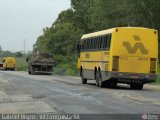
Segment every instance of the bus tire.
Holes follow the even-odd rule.
[[[81,70],[81,78],[82,84],[87,84],[87,79],[85,77],[84,79],[83,70]]]
[[[99,76],[97,71],[96,74],[96,86],[99,87]]]
[[[143,83],[131,83],[130,85],[131,89],[138,90],[142,90],[144,85]]]
[[[96,86],[102,88],[104,87],[104,82],[102,80],[101,73],[102,72],[98,71],[96,77]]]
[[[118,87],[117,86],[117,84],[116,80],[112,79],[114,80],[109,81],[109,85],[113,87],[114,88]]]
[[[82,84],[87,84],[87,79],[83,78],[82,79]]]
[[[102,80],[101,72],[99,70],[99,87],[103,88],[104,86],[104,82]]]

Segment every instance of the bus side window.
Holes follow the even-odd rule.
[[[100,49],[100,36],[98,39],[98,49]]]
[[[96,47],[98,51],[99,47],[99,37],[97,37],[97,47]]]
[[[86,51],[86,41],[85,39],[83,45],[84,43],[84,51]]]
[[[103,49],[106,49],[107,47],[107,45],[106,36],[103,36]]]
[[[88,50],[90,50],[90,39],[88,39]]]
[[[88,49],[90,52],[91,42],[90,44],[90,39],[88,39]]]
[[[96,38],[93,38],[93,50],[97,49],[96,48]]]
[[[111,38],[111,34],[108,35],[107,43],[108,47],[107,46],[108,50],[110,48]]]
[[[95,50],[95,38],[93,38],[92,41],[92,50]]]
[[[88,49],[88,40],[86,38],[85,43],[85,51],[89,50]]]
[[[91,40],[90,38],[89,41],[89,50],[93,49],[90,47],[92,47]]]
[[[89,39],[89,50],[91,50],[91,39]]]
[[[95,38],[95,43],[96,45],[95,50],[99,49],[98,48],[98,38],[99,37]]]
[[[81,44],[81,51],[84,51],[84,41],[82,41]]]
[[[87,52],[89,49],[89,44],[90,46],[89,42],[89,39],[87,39]]]
[[[108,49],[108,36],[103,37],[105,38],[105,42],[104,49]]]
[[[94,39],[92,37],[91,42],[91,50],[94,50]]]
[[[94,38],[94,50],[96,50],[97,44],[96,38]]]
[[[100,37],[98,37],[98,49],[100,49]]]
[[[101,36],[99,39],[99,49],[102,49],[103,40]]]
[[[90,46],[89,39],[87,39],[87,51],[89,51],[90,47],[89,49]]]

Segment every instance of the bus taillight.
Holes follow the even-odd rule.
[[[157,59],[155,58],[151,58],[150,61],[150,73],[156,73],[156,67]]]
[[[118,71],[119,69],[119,56],[113,56],[113,64],[112,71]]]

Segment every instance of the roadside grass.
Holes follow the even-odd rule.
[[[160,74],[158,74],[158,77],[156,81],[156,84],[160,85]]]
[[[27,67],[26,58],[24,57],[20,57],[16,58],[16,70],[19,71],[27,71]]]
[[[69,56],[71,57],[59,55],[55,55],[54,58],[54,65],[53,72],[54,74],[63,75],[72,76],[76,76],[77,75],[76,60],[74,56]]]
[[[156,81],[157,82],[155,83],[160,85],[160,65],[159,63],[158,70],[158,76]]]

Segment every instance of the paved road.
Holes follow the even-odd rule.
[[[49,112],[56,113],[69,113],[92,114],[139,114],[148,113],[156,114],[160,113],[160,86],[146,85],[144,86],[144,90],[141,91],[137,90],[131,90],[128,86],[124,86],[120,85],[116,88],[96,88],[94,81],[89,81],[88,85],[82,85],[79,77],[70,77],[60,76],[52,75],[54,76],[40,75],[36,75],[32,76],[27,74],[26,72],[22,72],[0,71],[0,113],[45,113]]]

